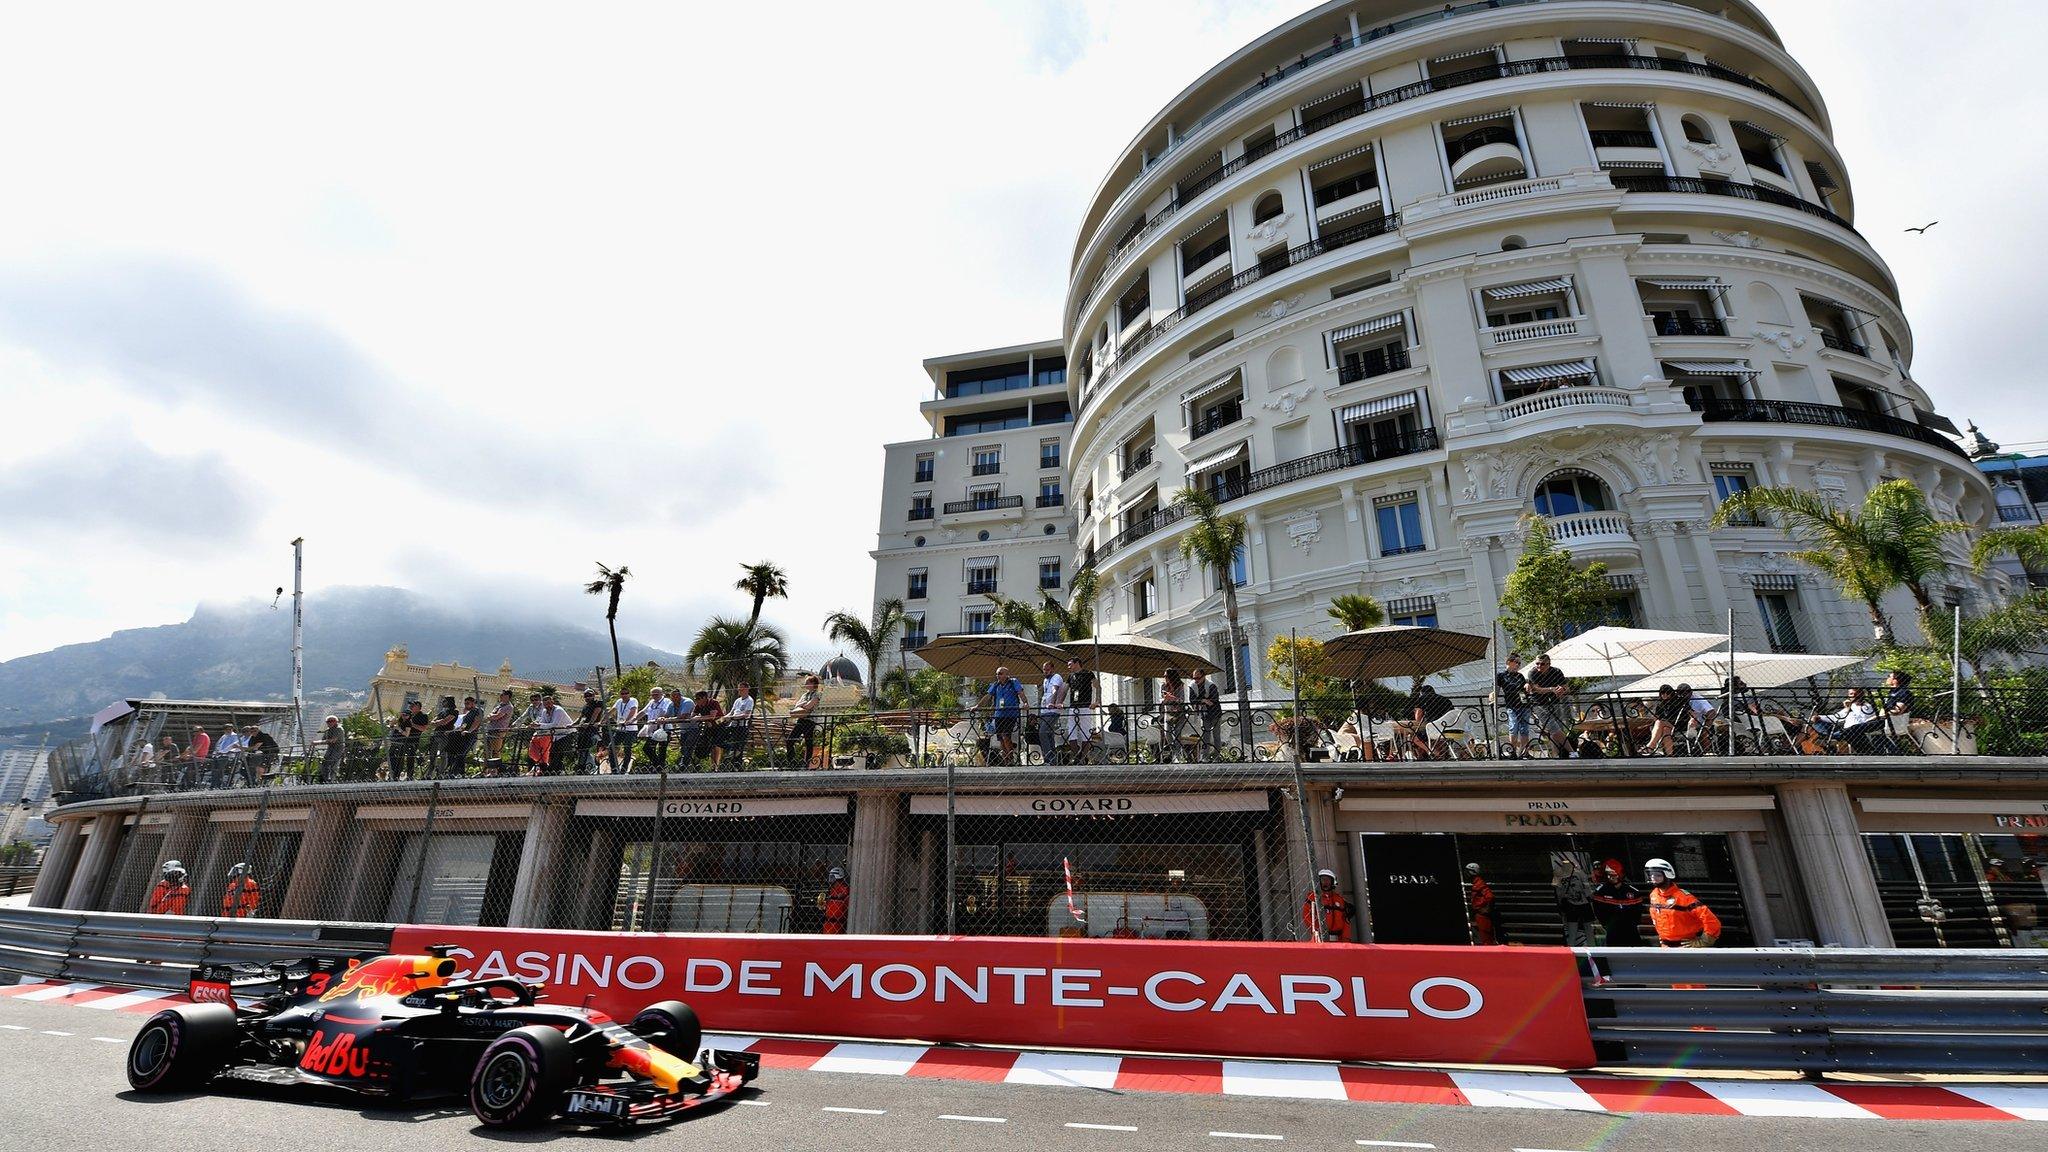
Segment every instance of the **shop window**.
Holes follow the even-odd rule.
[[[1929,834],[1864,833],[1863,839],[1895,943],[1900,947],[1996,948],[2048,946],[2048,888],[2044,888],[2039,835]]]

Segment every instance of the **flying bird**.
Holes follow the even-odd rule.
[[[1928,230],[1935,226],[1939,221],[1933,221],[1926,225],[1917,227],[1908,227],[1903,231],[1914,233],[1924,234]]]

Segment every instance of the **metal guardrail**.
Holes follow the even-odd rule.
[[[1597,1062],[1602,1066],[1882,1073],[2039,1073],[2048,1066],[2048,951],[1780,949],[1595,949],[1580,951],[1584,996]]]
[[[1803,1072],[2035,1074],[2048,1067],[2048,951],[1780,949],[1580,949],[1583,1000],[1599,1067],[1775,1070]],[[30,976],[158,989],[183,989],[191,968],[204,963],[262,964],[311,956],[347,956],[389,949],[391,926],[9,909],[0,911],[0,969]]]
[[[391,926],[270,920],[232,919],[68,911],[30,908],[0,910],[0,970],[46,979],[101,983],[148,989],[185,989],[191,968],[210,963],[259,965],[314,956],[345,957],[388,950],[391,939]]]
[[[31,891],[35,885],[40,869],[40,864],[15,866],[0,866],[0,897],[12,896]]]

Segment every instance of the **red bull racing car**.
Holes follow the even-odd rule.
[[[428,955],[309,960],[250,972],[212,966],[193,972],[191,1003],[156,1013],[140,1029],[127,1056],[127,1077],[137,1092],[193,1090],[219,1080],[325,1085],[392,1099],[465,1092],[475,1116],[488,1126],[532,1126],[559,1116],[576,1123],[616,1126],[672,1117],[729,1095],[758,1078],[758,1055],[700,1048],[701,1027],[692,1009],[677,1000],[649,1004],[626,1026],[598,1011],[540,1003],[544,986],[509,978],[458,982],[447,947],[434,947]]]

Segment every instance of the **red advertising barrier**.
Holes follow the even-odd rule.
[[[1571,1068],[1590,1066],[1593,1055],[1574,956],[1568,949],[1159,942],[1097,939],[621,934],[408,925],[394,932],[394,952],[420,952],[429,944],[451,944],[467,978],[512,977],[547,982],[552,1002],[590,1006],[626,1018],[648,1002],[673,998],[689,1002],[712,1031],[790,1033],[1033,1047],[1073,1047],[1271,1058],[1518,1064]]]

